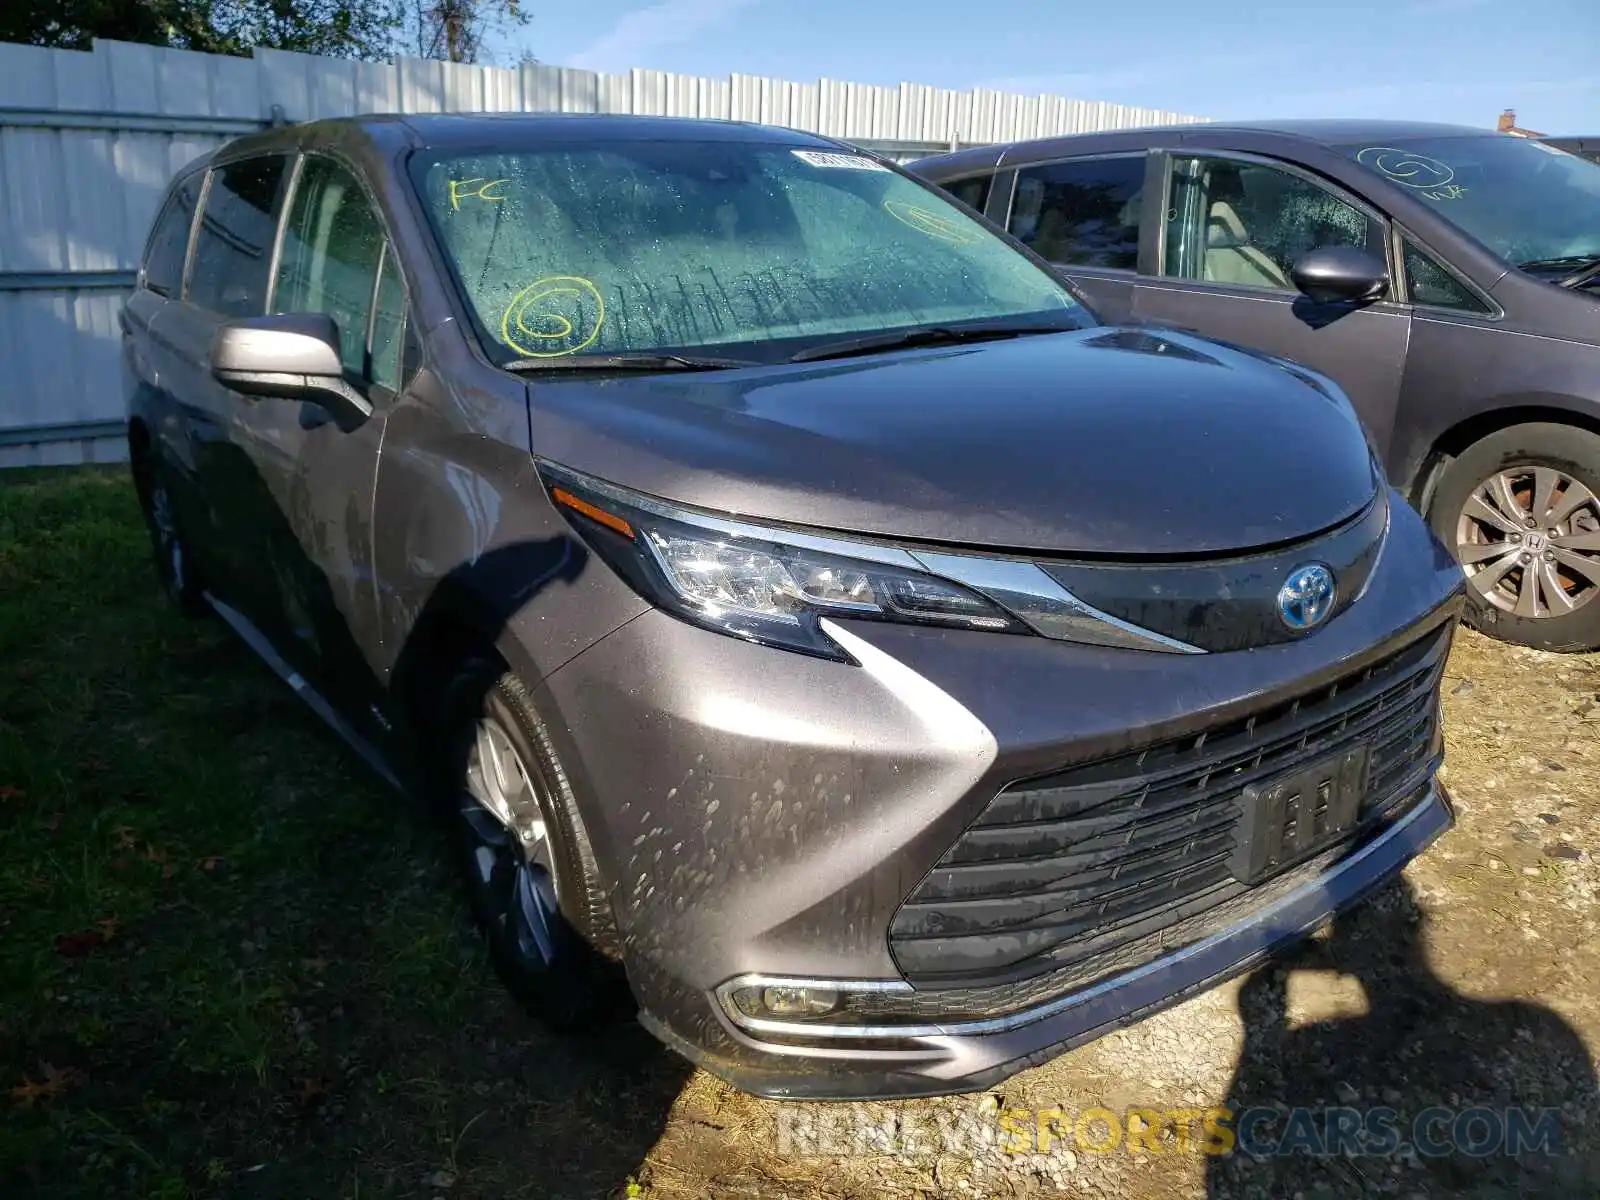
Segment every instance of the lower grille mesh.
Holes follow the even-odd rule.
[[[1049,976],[1062,988],[1134,966],[1172,948],[1170,934],[1182,925],[1185,943],[1207,935],[1241,904],[1253,908],[1306,867],[1251,889],[1235,880],[1228,867],[1244,788],[1363,741],[1371,745],[1370,770],[1358,831],[1409,806],[1436,763],[1438,689],[1449,634],[1435,634],[1312,693],[1229,724],[1071,768],[1052,776],[1003,789],[906,900],[891,925],[889,946],[902,972],[921,989],[960,988],[968,1010],[984,992],[1016,985],[1031,993]],[[1338,858],[1348,847],[1318,855],[1314,862]]]

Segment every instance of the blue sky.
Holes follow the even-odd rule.
[[[544,63],[615,71],[637,66],[719,77],[735,71],[805,81],[822,78],[893,85],[905,80],[959,89],[979,86],[1141,105],[1221,119],[1308,116],[1394,116],[1492,126],[1502,108],[1515,108],[1520,125],[1548,133],[1600,133],[1600,0],[1041,0],[586,0],[578,5],[525,0],[534,20],[495,56],[512,59],[523,45]]]

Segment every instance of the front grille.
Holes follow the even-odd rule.
[[[1003,789],[904,902],[890,926],[890,948],[904,976],[920,989],[961,989],[969,1013],[984,991],[1036,993],[1042,976],[1057,982],[1057,991],[1145,962],[1182,944],[1197,940],[1273,896],[1307,869],[1336,859],[1377,822],[1395,816],[1413,800],[1437,763],[1437,696],[1450,634],[1446,630],[1312,692],[1225,725],[1084,764]],[[1229,869],[1243,788],[1364,741],[1371,747],[1368,783],[1358,824],[1346,844],[1253,889],[1237,881]]]

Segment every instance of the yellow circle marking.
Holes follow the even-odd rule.
[[[527,357],[558,357],[573,354],[590,346],[598,339],[605,317],[604,299],[593,282],[578,276],[553,276],[540,279],[516,294],[503,312],[500,327],[502,341]],[[553,298],[566,296],[590,297],[595,307],[593,327],[582,341],[573,346],[552,350],[537,347],[565,340],[575,335],[577,330],[571,318],[553,310]]]
[[[887,200],[882,203],[885,210],[903,223],[927,235],[957,244],[970,244],[979,240],[979,234],[965,221],[943,215],[935,211],[901,200]]]

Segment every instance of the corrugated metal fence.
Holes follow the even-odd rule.
[[[754,120],[855,140],[903,160],[938,149],[1079,131],[1197,120],[1177,113],[1053,97],[953,91],[912,84],[891,88],[823,80],[809,85],[740,74],[714,80],[639,69],[620,76],[538,65],[509,70],[403,58],[390,63],[362,63],[262,49],[246,60],[116,42],[97,42],[92,53],[0,44],[0,466],[65,464],[123,458],[117,312],[131,283],[147,228],[167,180],[183,164],[229,139],[262,127],[275,113],[294,121],[366,112],[521,111],[609,112]]]

